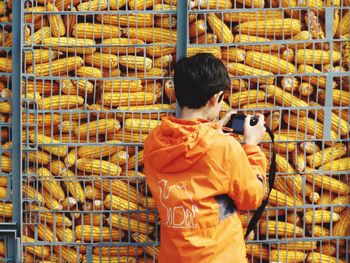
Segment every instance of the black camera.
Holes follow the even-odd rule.
[[[244,114],[233,114],[230,119],[226,125],[226,127],[231,128],[233,133],[244,135],[244,126],[245,118],[248,117]],[[251,126],[255,126],[258,122],[259,121],[259,117],[255,116],[251,116],[250,123]]]

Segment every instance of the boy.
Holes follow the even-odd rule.
[[[178,119],[172,116],[163,118],[161,125],[152,132],[145,142],[145,171],[147,183],[154,198],[160,215],[161,229],[159,263],[171,262],[184,263],[246,262],[245,245],[242,226],[239,217],[239,210],[257,209],[263,200],[264,191],[266,164],[265,156],[257,145],[261,142],[265,133],[263,114],[259,116],[259,121],[256,126],[250,126],[250,116],[245,121],[245,144],[243,148],[231,135],[222,133],[222,125],[231,117],[231,112],[218,122],[214,122],[219,115],[221,109],[224,92],[229,85],[229,79],[227,71],[222,62],[211,55],[204,53],[180,60],[175,66],[174,76],[175,92],[177,100],[181,108],[181,115]]]

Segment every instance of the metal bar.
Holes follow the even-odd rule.
[[[187,1],[178,1],[177,10],[177,35],[178,37],[177,42],[177,46],[176,59],[177,61],[187,55],[187,51],[188,35],[188,5]],[[180,106],[176,100],[176,116],[178,117],[180,114]]]
[[[332,72],[326,75],[326,95],[324,107],[324,121],[323,136],[324,140],[329,141],[331,140],[331,129],[332,125],[331,121],[331,117],[333,102],[333,97],[332,93],[333,89],[333,77]],[[334,7],[327,7],[326,9],[325,7],[326,29],[326,38],[330,43],[330,49],[331,67],[333,64],[332,58],[333,56],[333,43],[332,39],[333,35],[334,13]]]
[[[13,207],[15,208],[13,211],[13,219],[17,224],[17,237],[21,237],[22,208],[21,201],[21,178],[22,162],[21,141],[22,131],[21,127],[22,123],[21,112],[21,59],[22,61],[21,54],[22,33],[21,26],[21,11],[24,3],[20,0],[15,0],[13,3],[12,16],[13,14],[12,25],[13,40],[12,49],[12,61],[13,65],[12,76],[12,91],[13,95],[12,102],[12,136],[13,146],[12,162],[13,176],[12,180],[13,194]]]

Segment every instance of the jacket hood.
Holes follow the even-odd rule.
[[[220,128],[218,124],[201,119],[186,120],[178,119],[172,116],[170,116],[162,119],[161,125],[153,131],[147,139],[148,150],[147,151],[147,156],[155,169],[160,172],[171,173],[181,172],[187,169],[197,162],[208,150],[214,141]]]

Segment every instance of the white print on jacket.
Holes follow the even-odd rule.
[[[199,210],[197,206],[193,204],[193,201],[191,196],[187,191],[185,186],[174,185],[167,187],[168,180],[163,179],[163,180],[158,181],[158,183],[160,194],[160,200],[161,204],[166,210],[167,214],[167,218],[165,223],[168,227],[175,228],[188,228],[197,226],[195,223],[195,214],[199,212]],[[168,203],[174,203],[174,202],[178,203],[184,200],[184,201],[189,200],[192,202],[192,209],[185,208],[184,206],[172,206]]]

